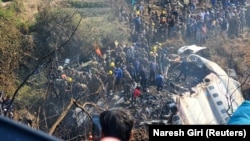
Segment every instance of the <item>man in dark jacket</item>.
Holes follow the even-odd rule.
[[[164,75],[163,77],[162,73],[159,73],[155,78],[155,82],[157,89],[158,92],[163,90],[164,82]]]

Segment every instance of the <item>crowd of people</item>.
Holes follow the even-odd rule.
[[[119,90],[123,91],[125,101],[130,101],[136,104],[136,97],[138,97],[144,92],[148,92],[149,86],[155,86],[158,92],[163,91],[165,81],[170,63],[172,61],[169,57],[169,52],[167,48],[162,46],[161,41],[170,40],[176,38],[180,35],[185,40],[187,44],[202,44],[209,38],[217,36],[220,32],[224,35],[230,37],[237,37],[243,33],[247,18],[245,12],[246,0],[236,0],[212,0],[202,6],[201,1],[195,0],[185,0],[181,1],[173,0],[160,0],[156,3],[154,3],[150,0],[134,0],[132,3],[128,1],[132,6],[130,10],[123,5],[119,6],[119,16],[120,22],[125,22],[129,25],[131,33],[131,43],[133,44],[127,43],[123,44],[115,41],[115,48],[112,47],[107,50],[98,50],[97,55],[94,55],[92,59],[98,62],[96,65],[98,70],[89,67],[89,70],[82,72],[76,69],[66,69],[66,67],[59,66],[58,69],[61,79],[56,79],[53,73],[50,78],[57,81],[52,81],[56,89],[60,87],[66,87],[66,91],[70,91],[74,90],[79,91],[84,90],[84,92],[92,92],[98,89],[98,86],[103,85],[108,82],[107,89],[108,93],[109,93]],[[98,83],[98,84],[94,86],[88,87],[91,82]],[[61,93],[63,93],[61,88],[59,92],[55,92],[57,96]],[[155,4],[157,4],[158,9],[153,8]],[[6,107],[6,104],[1,104],[2,107]],[[2,98],[1,101],[7,101]],[[75,84],[75,90],[73,87]]]
[[[187,44],[196,44],[201,45],[205,43],[208,38],[212,38],[221,34],[230,38],[236,38],[243,33],[246,22],[246,2],[243,0],[220,0],[222,1],[211,0],[210,7],[198,7],[198,0],[185,0],[181,1],[169,0],[164,0],[157,4],[161,9],[154,11],[153,4],[150,0],[140,0],[132,2],[132,8],[128,12],[122,5],[119,9],[119,18],[121,22],[127,22],[131,30],[131,42],[134,44],[121,44],[116,42],[114,47],[102,52],[98,51],[97,55],[94,55],[92,59],[98,63],[87,71],[82,71],[64,66],[58,66],[59,79],[53,75],[49,78],[56,81],[52,81],[57,88],[66,87],[62,90],[81,92],[94,92],[99,88],[95,86],[107,84],[107,95],[115,91],[123,91],[125,102],[129,102],[133,105],[137,103],[137,99],[145,92],[148,92],[149,86],[154,86],[158,92],[164,91],[164,86],[171,60],[168,55],[168,50],[162,47],[161,41],[171,40],[180,36],[185,40]],[[109,140],[113,140],[128,141],[132,136],[132,131],[134,124],[134,120],[131,114],[124,109],[110,109],[100,114],[100,121],[102,128],[102,141]],[[5,96],[2,91],[0,94],[0,111],[1,115],[5,115],[6,110],[10,106],[9,113],[13,116],[13,109],[10,103],[10,96]],[[91,82],[99,84],[97,85],[90,85]],[[57,96],[64,92],[58,92]],[[146,19],[147,15],[150,19]]]
[[[146,92],[149,86],[153,85],[157,86],[157,91],[163,91],[164,80],[167,76],[167,72],[171,60],[169,57],[167,48],[163,48],[160,42],[177,38],[179,34],[185,40],[187,44],[192,44],[201,45],[205,43],[207,39],[214,38],[222,33],[223,37],[236,38],[241,34],[242,34],[246,25],[246,1],[239,1],[227,0],[219,1],[213,0],[207,3],[202,6],[201,2],[195,0],[185,1],[165,0],[158,3],[160,9],[154,11],[152,2],[150,0],[146,1],[135,1],[132,3],[133,8],[129,11],[122,6],[120,8],[120,12],[119,16],[121,22],[128,22],[131,30],[131,40],[134,44],[131,45],[127,44],[118,44],[115,46],[114,53],[110,55],[108,54],[105,61],[107,66],[106,68],[111,74],[115,76],[115,81],[114,86],[131,84],[136,81],[140,86],[142,91]],[[124,89],[125,92],[130,89]],[[149,21],[146,17],[150,17]],[[124,72],[124,76],[120,74]]]
[[[97,62],[95,66],[91,67],[86,71],[82,72],[76,69],[72,69],[68,70],[62,67],[60,69],[61,76],[63,81],[58,81],[60,85],[64,81],[68,87],[68,90],[72,90],[72,81],[77,82],[77,86],[91,93],[98,88],[97,86],[103,85],[107,86],[107,92],[112,93],[118,91],[123,91],[125,101],[136,103],[136,97],[139,97],[141,93],[148,92],[150,86],[155,86],[158,92],[164,91],[164,86],[170,64],[173,60],[169,55],[169,51],[167,47],[163,47],[161,42],[174,39],[181,35],[187,44],[202,44],[209,38],[215,37],[220,33],[229,37],[236,37],[243,32],[245,25],[246,27],[245,1],[230,1],[226,0],[220,1],[212,1],[205,6],[201,7],[201,4],[194,0],[186,1],[165,0],[158,3],[158,8],[156,11],[153,7],[154,3],[149,0],[146,1],[140,0],[134,2],[131,9],[126,8],[125,6],[121,5],[119,9],[119,16],[120,22],[128,23],[124,25],[130,25],[131,37],[131,43],[120,43],[116,40],[113,47],[102,49],[98,48],[92,59]],[[91,82],[98,83],[94,86],[88,87]],[[185,72],[183,77],[186,77]]]
[[[130,14],[131,20],[133,24],[131,24],[132,33],[136,38],[133,39],[137,42],[140,35],[148,44],[162,40],[177,38],[183,38],[187,44],[194,44],[201,45],[205,43],[208,38],[215,38],[223,32],[223,36],[231,38],[237,38],[241,34],[243,34],[244,28],[246,25],[246,16],[246,10],[247,2],[244,0],[212,0],[209,2],[203,2],[196,0],[185,0],[181,1],[173,0],[163,0],[157,4],[161,8],[156,10],[152,8],[153,3],[149,0],[145,4],[143,0],[142,2],[134,4],[134,8],[132,14]],[[150,20],[144,19],[145,15],[150,16]],[[122,9],[121,15],[126,15]]]

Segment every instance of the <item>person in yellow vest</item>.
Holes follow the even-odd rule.
[[[71,91],[71,88],[73,87],[71,87],[73,80],[71,77],[67,77],[66,79],[67,83],[66,91]]]

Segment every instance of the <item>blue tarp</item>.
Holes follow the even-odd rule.
[[[248,100],[247,100],[243,102],[236,110],[231,117],[228,122],[228,125],[250,125],[250,101]]]

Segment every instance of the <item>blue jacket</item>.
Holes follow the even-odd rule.
[[[116,68],[114,72],[116,78],[122,78],[123,76],[123,72],[121,68]]]
[[[164,79],[163,75],[159,75],[161,74],[157,75],[155,78],[155,81],[156,85],[163,85],[164,83]]]
[[[238,107],[229,120],[227,124],[230,125],[246,125],[246,124],[250,125],[250,100],[247,100],[245,101]]]

